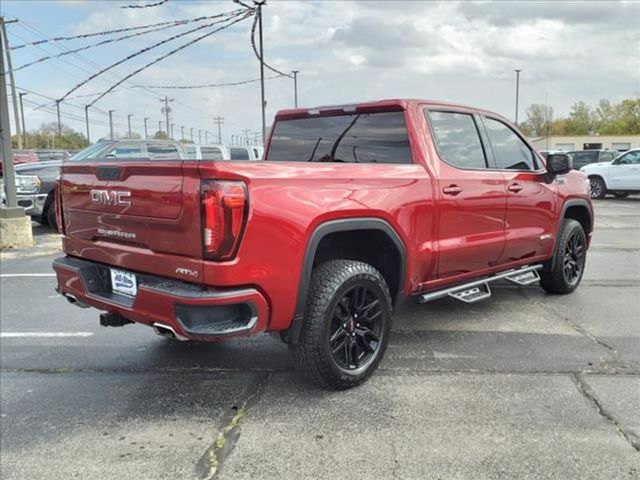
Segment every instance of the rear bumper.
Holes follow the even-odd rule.
[[[135,322],[153,326],[170,327],[179,338],[202,341],[213,341],[230,336],[256,333],[266,330],[269,313],[268,303],[262,294],[254,288],[226,289],[206,289],[196,285],[144,274],[135,273],[137,282],[137,293],[135,297],[113,293],[108,265],[66,256],[54,260],[53,267],[57,276],[57,291],[80,305],[84,304],[118,315]]]

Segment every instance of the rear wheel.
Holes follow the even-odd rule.
[[[565,294],[570,293],[577,288],[583,275],[586,259],[586,236],[583,227],[578,221],[571,219],[565,219],[563,225],[562,230],[556,244],[553,265],[551,269],[542,272],[540,283],[543,289],[551,293]]]
[[[55,212],[55,206],[53,202],[51,202],[48,207],[45,213],[46,216],[46,220],[48,224],[53,230],[57,232],[58,230]]]
[[[300,338],[298,342],[291,345],[291,349],[301,370],[317,384],[329,389],[346,389],[364,382],[376,369],[384,354],[391,326],[392,304],[387,284],[381,274],[369,264],[350,260],[334,260],[322,264],[314,269]]]
[[[591,198],[601,199],[605,197],[606,193],[606,186],[603,180],[599,177],[592,177],[588,180],[590,180],[590,194]]]

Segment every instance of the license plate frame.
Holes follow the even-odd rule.
[[[127,271],[111,268],[110,267],[110,272],[112,292],[130,297],[135,297],[137,293],[137,279],[135,274]]]

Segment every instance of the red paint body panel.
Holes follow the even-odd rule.
[[[413,100],[392,100],[355,105],[356,112],[404,110],[414,164],[380,164],[281,162],[188,162],[63,164],[61,186],[64,223],[64,251],[68,255],[127,270],[194,283],[213,290],[249,288],[259,292],[259,321],[255,331],[288,329],[294,316],[306,248],[313,230],[326,221],[359,217],[375,217],[385,221],[396,231],[406,250],[406,272],[404,292],[406,296],[509,268],[550,259],[564,201],[575,197],[590,203],[582,174],[573,171],[566,175],[564,184],[546,181],[542,172],[464,171],[447,164],[437,154],[423,110],[428,106],[447,108],[450,104]],[[240,180],[247,185],[248,201],[246,224],[236,256],[231,261],[217,262],[203,259],[200,195],[201,179]],[[140,292],[132,309],[125,309],[89,297],[69,272],[58,269],[60,291],[74,294],[82,302],[149,324],[156,315],[175,327],[170,300],[150,291]],[[89,201],[91,189],[130,190],[132,206],[96,205]],[[96,167],[122,166],[124,174],[117,180],[99,181]],[[276,115],[276,120],[309,116],[309,110],[286,110]],[[342,112],[340,107],[319,108],[319,116]],[[442,190],[453,185],[462,189],[457,195],[447,195]],[[507,188],[516,182],[523,187],[516,193]],[[477,108],[466,110],[482,114]]]

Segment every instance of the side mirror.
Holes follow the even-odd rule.
[[[561,175],[566,174],[572,170],[573,166],[572,160],[570,156],[566,154],[550,154],[547,158],[547,173],[551,176]]]

